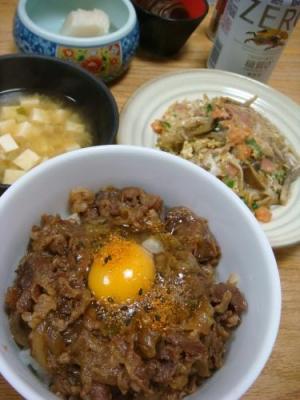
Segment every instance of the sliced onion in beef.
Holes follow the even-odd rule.
[[[143,247],[152,254],[157,254],[163,252],[163,247],[161,242],[157,239],[152,236],[149,237],[149,238],[145,240],[142,244]]]

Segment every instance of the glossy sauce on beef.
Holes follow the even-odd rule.
[[[107,188],[96,193],[80,188],[70,192],[70,209],[74,216],[66,221],[58,216],[43,215],[40,226],[33,226],[27,253],[20,262],[14,284],[7,291],[6,306],[14,339],[21,348],[30,348],[32,355],[50,376],[50,389],[59,397],[68,400],[178,400],[196,390],[198,386],[223,364],[226,345],[234,328],[240,323],[241,315],[246,308],[245,299],[233,283],[215,283],[215,272],[220,256],[218,244],[209,229],[207,221],[197,216],[187,208],[179,207],[167,210],[158,196],[149,194],[138,188]],[[160,244],[161,251],[156,251],[153,255],[155,266],[155,281],[151,290],[144,294],[142,290],[134,301],[118,303],[112,298],[95,299],[87,284],[88,275],[95,254],[107,241],[111,234],[143,244],[149,238]]]

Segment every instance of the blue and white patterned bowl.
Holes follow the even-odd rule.
[[[37,0],[20,0],[18,5],[14,23],[14,36],[18,49],[25,53],[51,56],[75,63],[86,69],[107,82],[111,81],[117,78],[127,69],[138,45],[139,39],[139,29],[136,14],[130,0],[115,0],[111,1],[99,0],[91,0],[87,4],[86,0],[71,0],[67,1],[51,0],[44,2]],[[86,9],[100,8],[110,16],[111,25],[110,32],[106,35],[100,37],[86,38],[77,38],[60,35],[59,31],[68,13],[79,8]]]

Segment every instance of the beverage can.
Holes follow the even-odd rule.
[[[220,20],[225,8],[227,1],[228,0],[217,0],[217,1],[213,10],[212,14],[206,33],[209,39],[213,40],[216,34]]]
[[[281,53],[289,38],[300,16],[300,0],[228,0],[227,4],[220,22],[213,47],[208,60],[208,67],[225,70],[238,73],[264,82],[268,80],[279,58]]]

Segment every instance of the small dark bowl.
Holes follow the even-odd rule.
[[[119,122],[118,109],[115,101],[111,93],[104,83],[98,79],[94,78],[91,74],[80,68],[63,61],[51,57],[20,55],[8,55],[0,57],[0,97],[9,93],[18,91],[23,92],[36,93],[48,95],[60,99],[65,99],[72,102],[88,123],[93,137],[93,145],[113,144],[118,128]],[[0,184],[0,196],[10,185]]]
[[[155,14],[141,6],[139,0],[132,0],[132,2],[135,7],[140,26],[140,46],[147,51],[154,54],[162,56],[168,56],[176,54],[181,49],[192,33],[199,25],[208,13],[208,4],[206,0],[180,0],[187,13],[187,17],[176,18],[176,16],[167,17]]]

